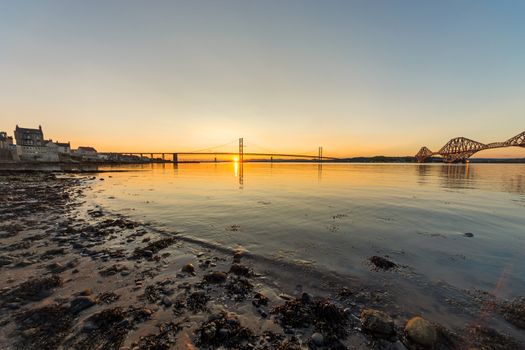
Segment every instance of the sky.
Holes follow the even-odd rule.
[[[413,155],[424,145],[436,151],[453,137],[463,136],[485,143],[505,140],[525,130],[525,1],[444,0],[436,1],[400,0],[324,1],[262,0],[164,1],[104,0],[22,1],[0,0],[0,129],[11,134],[17,124],[24,127],[43,127],[46,138],[71,142],[73,146],[94,146],[100,151],[189,151],[227,143],[234,151],[236,138],[243,137],[248,151],[313,152],[322,145],[325,156]],[[482,151],[479,156],[525,156],[525,148]]]

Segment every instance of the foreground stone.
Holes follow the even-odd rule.
[[[437,341],[437,331],[434,325],[430,322],[421,317],[417,316],[410,319],[407,323],[405,327],[405,334],[409,341],[421,346],[426,347],[431,347],[435,345]]]
[[[385,313],[381,311],[372,309],[362,309],[360,316],[361,323],[363,329],[377,336],[390,336],[395,334],[395,330],[394,323],[391,317]]]

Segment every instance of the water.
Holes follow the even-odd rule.
[[[525,286],[525,164],[422,165],[414,164],[332,164],[246,163],[241,170],[237,163],[162,164],[127,167],[130,171],[99,175],[106,181],[97,181],[91,196],[99,204],[154,223],[170,230],[220,246],[241,247],[260,256],[362,278],[373,278],[366,260],[370,255],[387,255],[406,270],[429,281],[443,281],[457,288],[497,291],[499,295],[507,297],[524,295]],[[464,236],[467,232],[475,235],[471,238]]]

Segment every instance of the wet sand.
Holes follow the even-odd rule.
[[[157,228],[152,224],[135,221],[85,200],[84,192],[92,185],[110,174],[95,177],[81,174],[17,173],[4,172],[0,176],[0,331],[0,348],[5,349],[308,349],[469,349],[524,349],[525,304],[523,299],[501,300],[486,292],[456,290],[448,285],[421,280],[406,266],[401,266],[382,256],[362,259],[369,266],[371,278],[365,281],[312,268],[306,264],[291,264],[220,247]],[[406,329],[406,321],[421,314],[428,322],[413,321]]]

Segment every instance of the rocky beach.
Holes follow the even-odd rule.
[[[112,173],[6,172],[0,175],[0,349],[349,349],[524,349],[525,298],[505,300],[483,291],[447,291],[458,298],[443,300],[448,312],[465,321],[461,328],[423,315],[428,307],[423,298],[410,300],[406,296],[415,293],[407,282],[387,283],[410,273],[410,268],[400,265],[387,256],[363,257],[370,271],[370,282],[315,270],[306,265],[294,265],[262,258],[243,250],[221,248],[157,227],[152,223],[138,221],[87,200],[85,194],[97,181],[104,181]],[[450,286],[426,285],[421,288],[420,295],[439,295]]]

